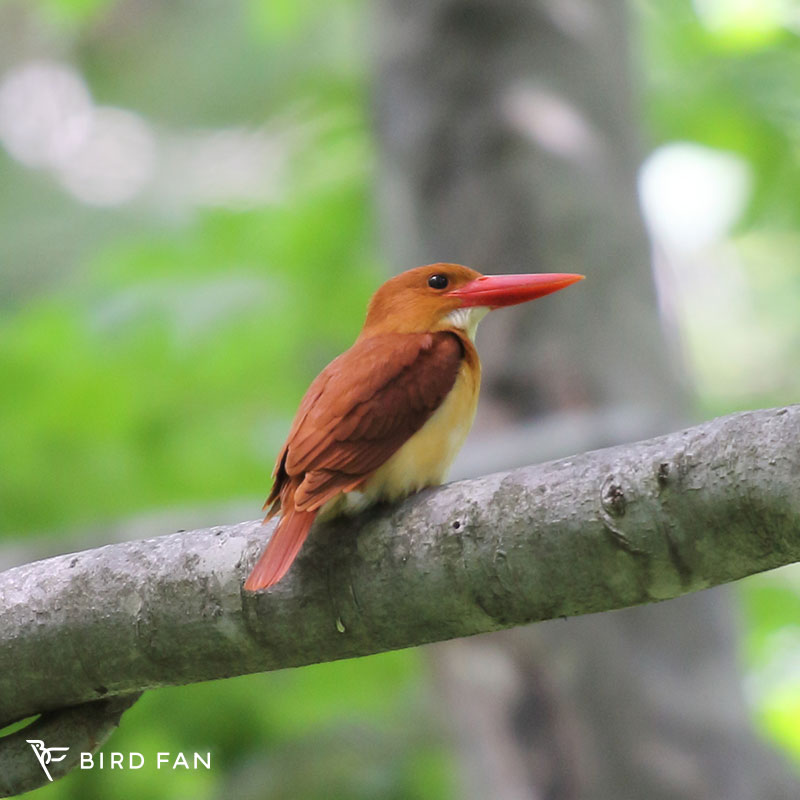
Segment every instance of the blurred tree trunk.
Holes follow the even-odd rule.
[[[477,340],[484,363],[484,385],[474,440],[489,442],[492,431],[566,409],[599,412],[622,407],[634,418],[646,418],[653,434],[676,427],[686,414],[685,398],[660,320],[649,261],[649,248],[636,203],[636,171],[640,155],[632,96],[625,4],[613,0],[381,0],[377,13],[375,102],[381,166],[379,189],[385,240],[396,270],[434,261],[459,261],[485,272],[584,272],[589,280],[572,291],[488,318]],[[715,590],[659,605],[548,624],[431,648],[437,677],[463,755],[463,796],[477,798],[563,800],[688,798],[730,800],[800,796],[782,761],[755,738],[742,692],[729,594]]]

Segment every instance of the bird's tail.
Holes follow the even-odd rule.
[[[302,511],[292,510],[283,516],[258,561],[244,584],[245,590],[252,591],[267,588],[280,581],[289,569],[307,536],[318,511]]]

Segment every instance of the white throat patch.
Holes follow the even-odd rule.
[[[472,341],[474,341],[477,328],[479,323],[486,315],[490,311],[490,307],[476,306],[475,307],[459,308],[449,313],[444,319],[448,323],[454,327],[464,331]]]

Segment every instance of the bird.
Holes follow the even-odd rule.
[[[532,300],[563,289],[585,278],[582,274],[484,274],[460,264],[436,263],[407,270],[386,281],[370,299],[364,325],[353,345],[324,368],[311,384],[301,402],[274,468],[272,488],[263,509],[268,511],[264,522],[279,514],[278,524],[243,587],[249,592],[269,588],[281,580],[292,565],[315,520],[326,521],[342,515],[353,515],[378,502],[395,502],[426,487],[444,483],[448,469],[474,422],[482,369],[474,341],[478,323],[491,310]]]

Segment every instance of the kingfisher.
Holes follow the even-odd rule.
[[[539,298],[567,287],[585,278],[576,274],[484,275],[464,265],[437,263],[408,270],[386,281],[371,298],[362,330],[353,345],[324,368],[311,384],[301,402],[274,469],[272,488],[264,506],[266,521],[279,514],[278,524],[243,587],[250,592],[268,588],[281,580],[295,560],[315,520],[326,521],[345,514],[354,514],[380,501],[394,502],[426,487],[443,483],[451,464],[472,426],[477,406],[482,368],[474,342],[478,324],[489,311]]]

